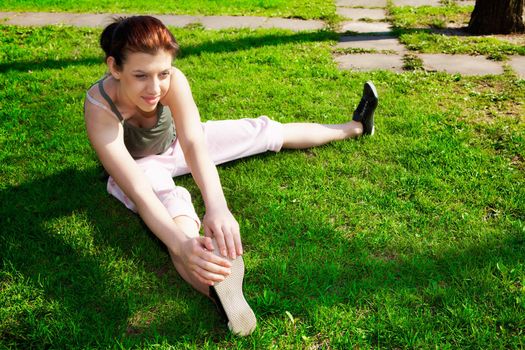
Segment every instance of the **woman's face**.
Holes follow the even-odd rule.
[[[154,111],[158,103],[166,94],[170,86],[170,82],[172,63],[172,58],[171,54],[164,50],[160,50],[154,55],[138,52],[128,54],[126,60],[122,65],[122,70],[115,69],[114,65],[110,64],[111,74],[120,81],[120,97],[124,98],[125,102],[133,104],[141,110],[145,112],[149,112]]]

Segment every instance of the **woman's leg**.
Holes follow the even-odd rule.
[[[373,135],[374,131],[374,113],[378,103],[378,96],[377,91],[373,83],[369,81],[364,84],[361,99],[352,116],[352,121],[342,124],[293,123],[283,125],[283,148],[288,148],[299,149],[313,147],[325,144],[334,141],[358,137],[362,135]]]
[[[169,250],[170,256],[173,263],[177,271],[183,279],[187,282],[194,288],[198,291],[205,295],[209,297],[209,286],[201,282],[192,276],[192,275],[185,265],[181,261],[179,256],[175,255],[171,250]],[[199,237],[199,227],[193,218],[183,215],[174,218],[173,220],[177,226],[181,228],[185,233],[189,237]]]
[[[340,124],[292,123],[282,124],[271,120],[265,116],[254,119],[247,119],[203,122],[203,128],[209,153],[214,163],[219,164],[268,151],[278,152],[282,148],[300,149],[318,146],[334,141],[358,137],[362,135],[372,135],[374,131],[374,112],[378,103],[378,97],[376,89],[371,81],[364,84],[362,97],[352,116],[352,120],[346,123]],[[175,166],[172,170],[172,177],[189,173],[189,169],[186,163],[178,141],[172,149],[171,154],[175,160]]]
[[[187,190],[179,186],[176,186],[172,178],[169,170],[162,166],[163,157],[153,156],[148,159],[143,159],[139,164],[157,196],[166,208],[172,217],[176,225],[190,238],[199,236],[200,222],[198,217],[191,202],[191,196]],[[193,288],[209,297],[209,287],[193,277],[179,257],[169,250],[171,259],[176,269],[183,279],[190,284]],[[108,183],[108,191],[127,206],[131,210],[136,212],[135,206],[118,186],[110,176]]]
[[[270,119],[264,115],[260,117],[252,119],[209,121],[202,124],[203,128],[206,145],[211,158],[216,165],[242,158],[268,151],[278,152],[281,148],[283,144],[283,125]],[[172,176],[177,176],[189,173],[189,168],[185,160],[180,144],[176,142],[171,155],[175,160],[174,162],[175,166],[172,172]]]
[[[357,137],[363,134],[363,124],[354,120],[343,124],[291,123],[282,124],[272,120],[265,116],[253,119],[249,119],[214,121],[203,123],[204,132],[209,154],[216,165],[268,151],[278,152],[282,148],[290,148],[297,149],[318,146],[333,141]],[[172,176],[178,176],[189,173],[189,169],[183,155],[182,150],[177,142],[174,146],[171,156],[175,165],[172,172]]]
[[[352,121],[342,124],[328,124],[306,123],[291,123],[283,124],[283,148],[294,149],[300,149],[318,146],[334,141],[361,136],[363,132],[363,126],[361,122]]]

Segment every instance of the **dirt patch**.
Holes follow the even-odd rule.
[[[502,41],[505,41],[511,44],[519,46],[525,46],[525,34],[511,34],[507,35],[487,35],[487,37],[492,37]]]
[[[455,88],[454,94],[460,99],[465,102],[462,106],[462,119],[467,122],[477,124],[491,124],[502,118],[518,118],[521,122],[525,122],[523,115],[524,104],[521,101],[521,97],[513,93],[519,88],[507,80],[497,79],[485,79],[477,81],[474,85],[471,81],[465,84],[458,84]],[[443,105],[442,108],[450,108],[450,105]]]

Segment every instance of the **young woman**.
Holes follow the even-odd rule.
[[[242,258],[243,250],[238,223],[228,208],[215,165],[270,150],[276,152],[283,148],[306,148],[324,144],[331,141],[357,137],[364,134],[373,134],[374,128],[373,114],[378,102],[376,89],[370,81],[365,84],[362,99],[351,120],[345,124],[329,125],[306,123],[281,124],[264,117],[249,119],[201,122],[188,82],[184,74],[172,64],[179,47],[172,34],[158,19],[148,16],[135,16],[126,18],[119,18],[105,28],[100,39],[109,72],[88,90],[85,103],[85,119],[88,137],[102,164],[109,174],[108,191],[130,209],[138,213],[149,228],[167,247],[174,265],[179,274],[197,290],[215,300],[228,319],[230,328],[235,334],[248,335],[254,330],[256,322],[255,316],[242,295],[242,282],[244,271]],[[207,210],[202,222],[204,236],[199,235],[201,223],[192,205],[190,195],[186,189],[175,185],[173,177],[191,172],[200,190]]]

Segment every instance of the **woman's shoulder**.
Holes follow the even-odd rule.
[[[165,97],[161,100],[161,104],[170,106],[176,101],[180,100],[182,97],[187,95],[190,90],[188,81],[184,73],[178,68],[173,66],[172,68],[169,89]]]
[[[179,92],[185,90],[189,90],[189,87],[190,88],[188,79],[184,73],[178,68],[173,66],[172,69],[172,78],[170,83],[170,87],[175,91]]]
[[[187,79],[184,73],[178,68],[174,66],[172,66],[172,74],[171,85],[177,85],[181,83],[187,82]]]
[[[106,102],[100,91],[100,84],[103,84],[102,87],[105,91],[105,92],[111,96],[113,88],[110,79],[111,81],[111,76],[110,76],[106,74],[101,78],[91,85],[86,92],[87,95],[94,98],[98,99],[98,100]]]
[[[103,121],[109,119],[113,120],[118,118],[112,110],[110,105],[106,99],[102,94],[100,90],[99,83],[104,81],[106,76],[91,86],[86,92],[85,103],[84,116],[94,121]],[[111,96],[111,84],[104,84],[104,89],[107,95]]]

